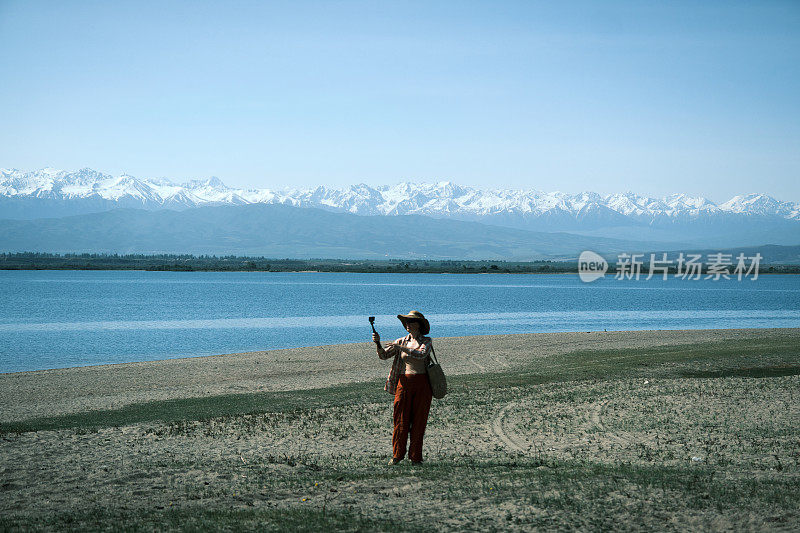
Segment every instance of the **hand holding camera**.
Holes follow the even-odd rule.
[[[373,331],[372,339],[375,344],[380,348],[381,346],[380,341],[380,337],[376,330],[375,331],[374,325],[375,317],[373,316],[369,316],[371,317],[368,317],[370,323]]]

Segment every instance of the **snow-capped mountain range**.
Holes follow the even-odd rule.
[[[693,233],[685,231],[687,225],[703,230],[698,234],[741,233],[740,226],[759,235],[774,236],[776,229],[781,235],[778,241],[800,243],[800,203],[780,201],[765,194],[740,195],[718,205],[705,198],[676,194],[661,198],[652,198],[628,192],[606,195],[589,192],[574,194],[528,190],[481,189],[456,185],[450,182],[424,183],[405,182],[390,186],[353,185],[345,189],[320,187],[305,189],[238,189],[229,187],[215,177],[178,184],[163,178],[140,179],[128,175],[112,176],[88,168],[73,172],[46,168],[30,172],[0,169],[0,218],[33,219],[103,211],[119,207],[146,209],[184,209],[206,205],[279,204],[364,215],[423,215],[438,218],[450,218],[539,231],[559,231],[616,237],[685,241]]]
[[[800,203],[782,202],[764,194],[738,195],[719,205],[705,198],[676,194],[661,198],[651,198],[628,192],[608,195],[587,192],[576,194],[530,190],[485,190],[460,186],[447,181],[435,183],[417,183],[405,182],[392,186],[371,187],[364,184],[353,185],[346,189],[319,187],[307,189],[232,189],[215,177],[178,184],[166,179],[139,179],[129,175],[112,176],[87,168],[72,173],[48,168],[31,172],[0,169],[0,194],[6,197],[73,200],[96,198],[115,202],[124,207],[155,208],[182,208],[206,205],[230,205],[254,203],[278,203],[301,207],[314,207],[363,215],[388,215],[419,214],[441,217],[458,215],[479,217],[506,213],[527,214],[533,216],[556,212],[568,213],[577,218],[591,210],[609,210],[619,215],[638,218],[683,217],[714,213],[728,213],[778,217],[800,221]]]

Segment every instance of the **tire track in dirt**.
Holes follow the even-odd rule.
[[[588,414],[590,423],[597,429],[603,433],[605,438],[616,442],[619,444],[626,445],[633,442],[632,438],[623,436],[612,431],[603,423],[603,419],[610,400],[607,398],[593,404],[593,405]]]
[[[621,445],[627,446],[633,444],[647,442],[652,438],[639,438],[626,432],[617,432],[608,427],[603,421],[606,416],[606,412],[611,399],[606,398],[589,405],[584,415],[590,426],[595,428],[601,433],[603,438]],[[491,423],[492,431],[506,447],[513,451],[527,453],[531,452],[531,445],[524,441],[512,431],[507,430],[504,423],[509,411],[520,406],[520,401],[514,400],[504,405],[497,413]]]
[[[613,395],[602,395],[593,402],[583,403],[574,407],[583,414],[576,413],[580,421],[581,417],[584,421],[576,431],[575,437],[579,438],[585,432],[595,430],[598,438],[604,441],[624,447],[644,445],[650,444],[656,441],[657,435],[645,432],[632,432],[616,429],[608,423],[610,416],[614,416],[612,402],[623,398]],[[524,436],[516,432],[506,424],[509,418],[513,419],[512,410],[523,408],[524,400],[516,399],[502,406],[491,421],[491,430],[509,450],[518,452],[527,453],[536,448],[536,444],[531,444],[531,439],[536,442],[536,434]],[[547,445],[549,451],[556,451],[561,449],[570,448],[570,444],[552,442]],[[672,395],[655,392],[662,400]],[[624,415],[620,412],[616,418]]]
[[[494,355],[490,355],[491,358],[501,366],[505,368],[509,368],[510,366],[508,362],[502,358],[497,357],[499,356]]]
[[[621,445],[642,444],[648,443],[654,441],[654,437],[645,435],[636,435],[623,431],[615,431],[609,428],[603,421],[607,416],[607,411],[611,398],[605,398],[593,404],[588,417],[590,422],[594,427],[602,432],[607,439],[614,441]]]
[[[501,408],[492,421],[492,430],[507,447],[515,451],[526,453],[529,451],[529,447],[521,444],[511,435],[506,432],[503,426],[503,421],[507,412],[519,404],[515,401],[511,401]]]
[[[476,356],[470,356],[468,359],[469,363],[475,366],[476,367],[481,371],[485,371],[486,369],[485,367],[476,361]]]

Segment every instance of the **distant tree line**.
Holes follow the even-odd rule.
[[[384,273],[393,272],[416,273],[478,273],[482,272],[523,273],[562,273],[577,272],[576,263],[554,261],[515,262],[497,261],[423,260],[396,259],[380,260],[299,259],[255,257],[228,255],[224,256],[180,254],[117,254],[75,253],[59,254],[28,252],[0,254],[0,269],[9,270],[137,270],[160,271],[249,271],[294,272],[302,271]]]
[[[245,271],[282,272],[314,271],[325,272],[397,273],[577,273],[577,261],[552,261],[546,260],[526,262],[470,260],[417,260],[399,259],[377,260],[307,259],[273,258],[229,255],[224,256],[180,254],[124,254],[72,253],[60,254],[29,252],[14,253],[0,253],[0,270],[135,270],[158,271],[218,271],[222,272]],[[758,273],[800,273],[800,265],[762,264]],[[618,265],[611,262],[607,274],[614,274]],[[672,265],[668,270],[671,275],[677,272]],[[642,276],[648,275],[646,266],[642,268]],[[707,273],[707,264],[701,269],[703,274]]]

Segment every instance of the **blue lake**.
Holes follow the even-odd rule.
[[[121,271],[0,271],[0,372],[8,372],[264,350],[291,347],[370,341],[371,330],[366,316],[377,316],[376,326],[384,339],[394,339],[405,334],[395,315],[417,308],[431,320],[433,337],[559,331],[800,327],[800,275],[762,275],[756,280],[683,280],[679,279],[617,280],[610,276],[586,285],[573,275],[281,273],[197,273]]]

